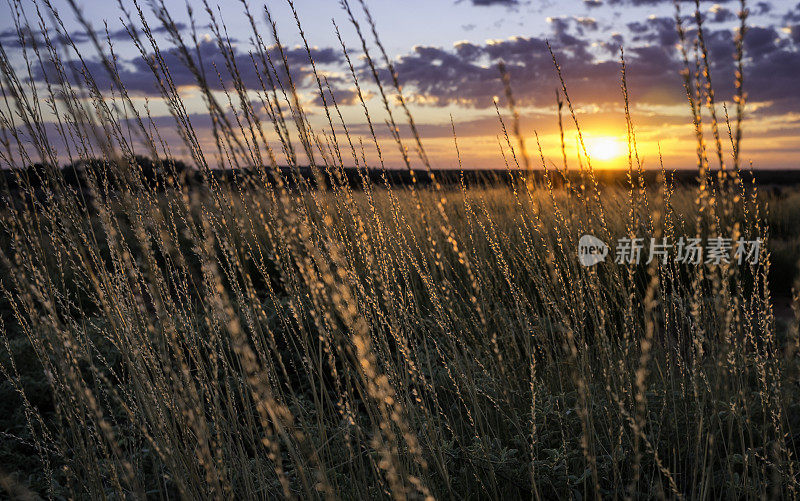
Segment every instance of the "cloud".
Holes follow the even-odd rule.
[[[755,4],[755,8],[751,11],[757,15],[762,15],[770,13],[772,11],[773,7],[769,2],[765,1],[760,1]]]
[[[343,106],[355,104],[359,102],[358,95],[358,90],[355,88],[333,88],[332,93],[336,103],[339,106]],[[314,103],[320,106],[324,105],[322,98],[317,91],[314,98]],[[329,106],[333,106],[333,102],[330,98],[331,92],[326,89],[325,92],[325,98]],[[371,97],[371,95],[368,91],[362,90],[362,95],[367,102]]]
[[[593,42],[572,32],[586,25],[574,18],[549,18],[552,31],[551,43],[564,73],[570,95],[576,103],[602,107],[620,103],[618,49],[625,42],[628,84],[634,102],[643,105],[671,105],[685,102],[681,76],[682,63],[675,45],[678,41],[674,18],[656,17],[628,24],[629,34],[626,41],[619,33],[607,42]],[[502,60],[509,71],[516,100],[522,106],[546,106],[551,104],[553,91],[559,84],[544,37],[512,37],[504,40],[490,40],[485,43],[459,42],[451,48],[419,46],[399,58],[396,66],[403,84],[420,102],[441,106],[457,104],[475,108],[490,108],[495,95],[503,95],[503,87],[497,65]],[[745,38],[745,86],[751,103],[761,103],[761,110],[800,110],[800,101],[796,96],[796,83],[800,78],[800,22],[784,32],[769,26],[751,26]],[[711,64],[711,73],[718,101],[733,99],[734,92],[734,29],[714,29],[707,26],[704,34]],[[602,59],[602,53],[612,56],[611,61]],[[689,27],[688,36],[693,37],[695,32]]]
[[[500,5],[511,6],[519,4],[518,0],[470,0],[473,6],[489,6]]]
[[[589,17],[578,17],[574,18],[577,24],[591,31],[595,31],[598,29],[598,25],[597,21],[593,18]]]
[[[784,22],[800,22],[800,2],[787,12],[783,18]]]
[[[795,45],[800,45],[800,23],[788,27],[789,33],[791,38]]]
[[[749,91],[749,101],[772,102],[772,111],[800,111],[800,101],[797,97],[797,82],[800,77],[800,27],[796,25],[790,29],[789,38],[782,37],[774,27],[752,27],[745,37],[745,53],[750,60],[745,73],[745,88]]]
[[[29,28],[30,27],[22,27],[19,33],[15,28],[6,29],[0,32],[0,43],[3,47],[14,48],[22,47],[24,40],[24,45],[28,47],[32,46],[34,43],[38,46],[43,46],[45,42],[40,32]]]
[[[661,46],[674,46],[678,41],[678,36],[675,23],[675,18],[664,16],[662,17],[651,17],[644,21],[636,21],[628,23],[627,27],[631,34],[630,39],[633,42],[656,43]]]
[[[624,46],[624,37],[618,33],[613,33],[608,41],[602,41],[596,42],[598,47],[600,48],[607,54],[614,57],[618,56],[620,52],[620,48]]]
[[[130,35],[125,28],[122,28],[108,33],[108,37],[113,41],[130,41]],[[87,32],[76,31],[72,33],[71,36],[74,40],[88,41],[89,37]],[[150,31],[154,34],[164,35],[168,33],[168,28],[160,25],[156,26],[150,27]],[[176,22],[175,25],[175,29],[182,32],[188,28],[184,23]],[[105,39],[106,33],[97,31],[96,35],[101,39]]]
[[[233,77],[227,69],[225,58],[216,42],[203,40],[192,53],[202,64],[204,78],[212,90],[233,89]],[[156,80],[146,61],[139,57],[119,62],[119,77],[130,93],[148,95],[159,94]],[[184,62],[177,47],[161,50],[160,55],[173,83],[178,87],[193,86],[197,85],[197,77]],[[305,49],[300,47],[283,48],[295,85],[302,86],[310,83],[311,69]],[[249,89],[261,89],[261,81],[249,53],[233,46],[233,58],[245,87]],[[84,64],[101,89],[111,87],[112,80],[100,61],[84,57]],[[339,52],[331,48],[315,48],[311,50],[315,63],[322,65],[341,63],[343,58]],[[276,48],[270,48],[270,55],[278,73],[279,80],[283,83],[287,84],[287,75],[282,63],[281,56]],[[55,82],[57,74],[52,64],[46,64],[44,70],[37,68],[34,73],[34,78],[40,81],[48,79]],[[78,60],[66,60],[65,65],[70,75],[81,75],[82,66]],[[82,80],[76,76],[72,83],[83,84]],[[329,81],[336,83],[338,77],[329,76]]]
[[[90,42],[91,38],[88,32],[79,30],[71,32],[66,37],[64,34],[54,30],[48,30],[44,33],[40,30],[30,28],[23,26],[20,31],[25,39],[26,45],[31,46],[34,41],[39,46],[44,46],[45,42],[45,35],[50,38],[52,42],[62,45],[68,45],[70,41],[75,44],[82,44]],[[114,42],[127,42],[131,40],[130,35],[124,27],[117,30],[111,30],[107,33],[104,31],[96,31],[95,34],[101,42],[108,38]],[[20,35],[15,28],[10,28],[0,32],[0,43],[7,47],[21,47]],[[156,35],[163,35],[167,33],[167,28],[163,26],[156,26],[151,28],[151,32]],[[185,23],[176,22],[175,25],[178,31],[184,31],[186,27]]]
[[[609,5],[621,5],[621,4],[637,6],[648,6],[663,5],[668,6],[674,4],[675,0],[608,0]],[[729,3],[735,0],[716,0],[716,3]],[[679,0],[680,2],[694,4],[695,0]]]
[[[706,19],[711,22],[718,23],[726,22],[731,21],[737,19],[737,15],[731,10],[718,4],[714,4],[709,10],[709,14]]]
[[[515,96],[520,105],[545,106],[552,104],[554,89],[559,86],[551,57],[544,39],[533,37],[514,37],[509,39],[489,41],[485,44],[460,42],[450,50],[428,46],[416,46],[412,52],[401,57],[395,66],[403,83],[415,93],[425,97],[427,102],[442,106],[455,103],[476,108],[491,108],[493,96],[504,93],[497,62],[504,61],[511,78]],[[566,76],[571,96],[578,102],[601,105],[620,102],[619,79],[619,64],[615,61],[596,61],[589,49],[589,42],[559,31],[551,42]],[[645,99],[662,104],[680,98],[680,80],[667,52],[659,47],[630,49],[628,63],[633,83],[649,89]]]
[[[679,104],[685,100],[680,76],[681,64],[675,46],[678,40],[673,16],[666,15],[628,23],[626,34],[603,35],[603,40],[596,39],[600,29],[594,17],[554,17],[548,19],[551,32],[548,37],[566,77],[570,94],[575,102],[602,107],[620,103],[618,49],[624,45],[628,69],[629,87],[635,102],[645,105]],[[550,106],[554,88],[559,86],[544,36],[516,36],[482,43],[459,42],[450,47],[423,45],[414,47],[396,60],[395,67],[412,100],[434,106],[458,104],[474,108],[490,108],[493,96],[504,94],[497,65],[503,60],[511,76],[515,95],[521,106]],[[773,26],[751,26],[745,39],[746,66],[745,83],[750,102],[762,103],[763,108],[800,110],[800,101],[796,97],[796,83],[800,78],[800,5],[785,15],[788,24],[781,29]],[[718,99],[730,99],[733,94],[733,30],[708,25],[705,34]],[[212,89],[234,88],[224,57],[215,41],[201,41],[196,52],[202,59],[205,78]],[[140,58],[119,60],[120,77],[130,92],[141,95],[158,95],[157,82],[145,61]],[[335,73],[343,64],[340,51],[330,48],[316,48],[311,51],[317,64],[335,69],[328,79],[339,104],[352,104],[356,96],[349,83]],[[305,50],[299,46],[285,49],[295,84],[303,90],[316,88]],[[175,85],[181,87],[196,85],[196,77],[184,63],[177,48],[166,48],[160,53]],[[234,43],[233,57],[245,87],[256,90],[261,87],[259,76],[245,47]],[[88,72],[96,79],[101,89],[108,89],[112,83],[99,60],[84,57]],[[710,21],[729,21],[734,14],[727,7],[716,5],[708,10]],[[269,52],[278,69],[277,78],[285,84],[287,76],[275,48]],[[44,70],[36,68],[33,77],[41,81],[55,76],[54,68],[45,66]],[[82,69],[78,60],[66,61],[68,74],[79,75]],[[471,0],[473,4],[514,4],[518,1]],[[607,3],[651,3],[661,0],[607,0]],[[3,43],[17,34],[6,31],[0,32]],[[359,70],[370,81],[371,73],[363,65]],[[385,68],[381,73],[383,81],[391,81]],[[692,27],[688,26],[688,36],[693,37]],[[796,10],[799,21],[791,21]],[[123,36],[118,31],[110,36]]]
[[[547,109],[534,111],[520,110],[520,124],[522,129],[528,131],[535,130],[541,135],[559,133],[557,118],[553,112],[556,106],[554,92],[550,92],[551,101]],[[479,117],[480,118],[465,119],[455,116],[456,131],[459,138],[484,138],[501,133],[501,126],[495,114]],[[616,108],[610,108],[587,114],[582,114],[579,118],[581,126],[589,130],[625,130],[625,116]],[[657,129],[676,126],[684,126],[688,124],[688,118],[685,114],[671,115],[641,113],[636,115],[636,125],[640,128],[651,127]],[[446,118],[443,122],[418,123],[417,127],[423,139],[452,138],[452,125]],[[350,132],[355,134],[369,135],[369,127],[365,124],[358,124],[350,127]],[[390,129],[386,127],[376,127],[376,132],[379,138],[393,138]],[[410,128],[405,124],[398,124],[402,134],[410,134]],[[573,127],[568,121],[565,126],[568,130]]]
[[[577,17],[564,16],[560,17],[549,17],[547,20],[557,37],[567,36],[573,28],[577,35],[583,36],[588,32],[593,32],[598,30],[598,24],[595,18],[589,17]]]

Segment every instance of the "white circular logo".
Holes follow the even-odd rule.
[[[581,265],[589,267],[604,261],[607,256],[610,248],[601,240],[592,235],[582,235],[578,243],[578,257]]]

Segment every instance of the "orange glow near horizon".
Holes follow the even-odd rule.
[[[620,140],[613,136],[595,136],[586,138],[585,143],[586,149],[589,156],[592,161],[601,162],[608,162],[620,159],[627,154],[627,146]]]

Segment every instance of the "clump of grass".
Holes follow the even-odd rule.
[[[689,266],[671,261],[583,268],[573,256],[580,236],[666,238],[725,235],[768,241],[770,226],[755,187],[740,181],[739,148],[744,110],[742,36],[736,39],[737,93],[735,121],[719,121],[699,14],[693,41],[679,21],[686,91],[698,144],[698,188],[676,188],[662,166],[661,187],[649,190],[643,179],[624,68],[621,84],[629,139],[628,190],[600,185],[594,175],[589,154],[579,140],[580,185],[570,181],[562,132],[563,169],[550,170],[536,142],[545,177],[537,186],[507,74],[503,79],[512,117],[511,134],[497,106],[509,186],[442,186],[436,178],[397,76],[365,3],[341,2],[366,63],[366,78],[356,69],[342,30],[335,26],[370,132],[366,140],[351,133],[324,75],[316,67],[297,11],[291,6],[325,113],[323,126],[312,128],[270,10],[257,13],[241,2],[251,28],[251,57],[261,88],[246,88],[220,11],[206,5],[203,21],[190,9],[190,33],[179,30],[163,0],[151,3],[154,15],[197,83],[211,119],[213,145],[204,145],[140,3],[123,10],[123,21],[169,109],[200,186],[187,183],[151,115],[132,100],[116,67],[111,39],[95,32],[73,2],[112,84],[102,89],[49,1],[37,5],[35,30],[14,3],[25,71],[43,68],[45,86],[25,78],[1,47],[3,164],[14,168],[15,186],[6,186],[2,214],[2,396],[19,407],[4,425],[0,485],[14,495],[89,498],[122,497],[238,498],[673,497],[754,498],[797,495],[797,328],[777,329],[769,280],[773,259],[765,244],[756,264]],[[225,66],[208,71],[198,48],[198,22],[208,22]],[[396,147],[412,181],[409,186],[392,186],[385,174],[386,151]],[[564,103],[578,131],[580,125],[564,79],[556,99],[560,125]],[[78,188],[56,167],[65,158],[81,168]],[[382,108],[378,113],[365,103],[368,92],[377,92]],[[387,147],[376,130],[383,119],[392,135]],[[354,187],[343,170],[350,162],[360,170]],[[734,154],[728,166],[723,151],[725,129]],[[410,126],[410,138],[400,134],[400,117]],[[381,182],[373,184],[368,169],[380,170]],[[430,183],[418,183],[416,171],[425,171]],[[267,34],[254,19],[267,18]],[[459,160],[457,127],[451,124]]]

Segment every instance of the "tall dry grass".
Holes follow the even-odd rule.
[[[2,431],[10,464],[1,467],[0,484],[14,495],[85,498],[528,498],[577,497],[754,498],[797,495],[797,329],[777,330],[768,280],[771,256],[764,245],[757,265],[684,265],[671,261],[583,268],[575,257],[578,237],[588,232],[608,241],[627,236],[665,238],[723,236],[769,239],[769,229],[754,185],[741,182],[739,149],[744,108],[742,37],[736,40],[737,92],[733,119],[719,117],[699,14],[690,34],[676,15],[685,65],[684,83],[698,146],[698,188],[676,188],[665,171],[658,190],[644,186],[622,57],[622,88],[629,138],[628,191],[599,185],[581,138],[577,166],[562,165],[554,171],[520,128],[510,77],[503,77],[509,112],[497,108],[509,186],[441,186],[430,163],[400,82],[365,3],[341,2],[365,68],[359,68],[342,30],[335,26],[370,133],[366,141],[350,132],[324,74],[317,70],[298,15],[290,1],[328,124],[312,128],[269,8],[240,7],[251,22],[251,58],[262,88],[246,89],[221,12],[207,4],[204,14],[189,11],[191,30],[182,32],[162,0],[150,6],[183,62],[194,74],[212,124],[213,147],[205,147],[142,6],[122,3],[124,24],[152,74],[202,186],[190,186],[171,161],[179,145],[166,143],[148,110],[135,105],[120,76],[109,35],[94,31],[74,1],[73,12],[87,31],[112,85],[104,89],[49,1],[40,0],[34,13],[14,4],[24,67],[0,47],[2,164],[16,169],[16,188],[6,188],[2,218],[2,375],[18,426]],[[208,22],[225,64],[213,84],[199,55],[197,25]],[[385,160],[395,147],[413,183],[394,187],[385,175]],[[578,115],[563,77],[556,104],[581,131]],[[78,190],[56,166],[65,160],[83,166]],[[153,182],[137,154],[162,160]],[[344,167],[360,169],[356,187],[347,181]],[[46,86],[26,77],[45,67]],[[381,111],[367,106],[368,93],[376,92]],[[539,164],[548,174],[538,183],[531,172]],[[382,171],[382,182],[372,183],[366,169]],[[228,180],[215,174],[216,167],[234,169]],[[318,182],[301,173],[308,162]],[[380,140],[383,125],[391,132],[391,141]],[[255,20],[266,17],[266,34]]]

